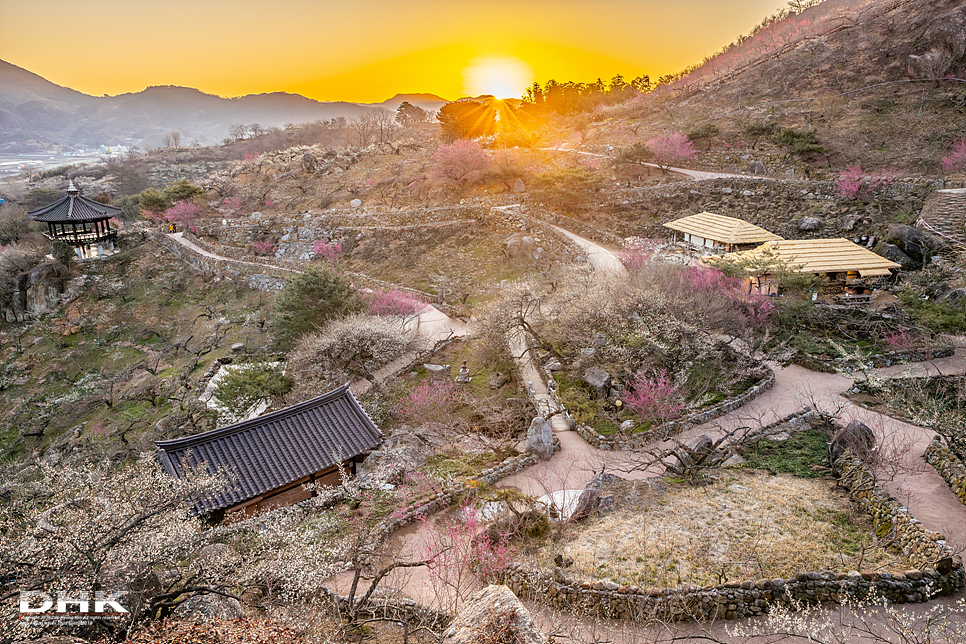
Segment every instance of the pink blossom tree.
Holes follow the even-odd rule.
[[[397,289],[386,291],[377,289],[369,293],[363,295],[363,301],[366,305],[370,315],[399,315],[408,316],[417,313],[426,307],[427,303],[415,294]]]
[[[835,182],[840,195],[852,199],[867,199],[878,188],[891,182],[892,178],[886,174],[866,174],[859,165],[847,167],[838,177]]]
[[[165,221],[185,227],[190,228],[202,210],[200,206],[190,201],[179,201],[165,211],[164,216]]]
[[[628,408],[641,415],[644,420],[659,425],[679,417],[685,406],[683,394],[681,390],[668,375],[665,370],[661,370],[651,375],[641,374],[636,374],[623,398]]]
[[[670,132],[649,139],[645,142],[652,153],[656,164],[665,172],[671,167],[679,165],[683,162],[692,158],[694,154],[694,146],[688,137],[679,132]]]
[[[269,255],[275,253],[277,248],[272,240],[266,240],[252,243],[252,248],[257,255]]]
[[[334,263],[340,261],[342,254],[342,245],[337,242],[327,243],[320,240],[313,245],[314,258],[319,261],[326,263]]]
[[[234,196],[236,197],[229,197],[224,199],[222,203],[226,207],[235,213],[239,212],[241,210],[243,202],[240,197]]]
[[[477,141],[469,139],[459,139],[451,143],[440,145],[437,149],[433,158],[434,164],[429,177],[447,181],[458,184],[475,182],[479,177],[481,172],[488,164],[488,157]]]
[[[446,422],[450,421],[458,406],[461,392],[453,381],[448,379],[440,381],[426,380],[409,389],[399,401],[395,410],[395,414],[401,421],[417,426],[427,422]]]
[[[944,170],[950,173],[958,172],[966,170],[966,136],[953,143],[952,147],[948,155],[942,158],[941,162]]]

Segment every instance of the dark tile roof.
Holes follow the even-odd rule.
[[[68,188],[66,196],[51,204],[28,212],[26,216],[35,221],[54,223],[80,223],[106,219],[121,214],[122,209],[118,207],[100,203],[81,196],[79,190],[71,183]]]
[[[370,450],[381,442],[382,434],[355,398],[347,385],[303,403],[219,429],[188,437],[156,442],[161,463],[169,475],[182,478],[185,467],[205,462],[211,472],[222,466],[235,476],[234,486],[216,497],[203,499],[196,504],[199,511],[210,512],[239,504]]]

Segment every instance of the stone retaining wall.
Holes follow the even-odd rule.
[[[687,620],[735,619],[764,614],[774,605],[794,606],[798,604],[828,601],[840,602],[847,597],[860,601],[873,595],[897,603],[923,602],[937,596],[951,595],[961,590],[966,583],[962,562],[953,556],[953,549],[937,534],[927,530],[878,485],[859,460],[848,454],[838,461],[842,484],[848,488],[853,499],[872,515],[876,528],[883,536],[892,534],[897,547],[915,567],[900,574],[879,573],[872,571],[838,573],[827,571],[802,573],[787,579],[760,579],[699,588],[695,587],[661,590],[619,585],[609,580],[583,582],[567,577],[560,567],[551,571],[526,569],[521,564],[511,564],[505,574],[505,583],[521,598],[547,604],[553,608],[601,617],[640,621],[651,619],[674,621]]]
[[[926,449],[925,454],[925,460],[932,465],[948,484],[961,503],[966,504],[966,466],[943,442],[941,438],[937,435]]]
[[[943,535],[928,530],[882,488],[861,461],[847,451],[833,466],[839,475],[840,484],[849,490],[850,497],[872,516],[874,530],[879,537],[891,537],[891,542],[911,564],[920,570],[926,570],[941,560],[953,557],[955,550],[947,544]]]
[[[656,440],[661,440],[734,411],[774,386],[775,382],[775,373],[769,368],[766,375],[757,383],[741,394],[718,403],[708,408],[692,414],[682,419],[669,422],[641,433],[630,435],[617,434],[610,436],[603,436],[589,426],[582,424],[577,424],[577,431],[587,442],[601,450],[611,450],[624,451],[638,449],[647,444]]]
[[[150,239],[175,254],[187,264],[200,271],[214,273],[229,280],[246,283],[252,289],[271,292],[281,290],[290,276],[296,272],[276,267],[248,262],[242,262],[237,260],[212,258],[197,253],[164,234],[154,231],[149,231],[148,235]]]
[[[889,352],[866,357],[866,359],[872,368],[879,368],[902,364],[927,361],[935,359],[950,357],[955,354],[955,347],[949,345],[936,348],[908,351],[901,351]],[[811,355],[800,353],[793,358],[794,363],[813,371],[828,373],[850,372],[860,370],[867,367],[842,358],[826,359]]]
[[[281,290],[290,277],[301,272],[299,269],[274,266],[270,264],[228,257],[224,259],[217,259],[198,254],[164,234],[149,230],[149,238],[174,253],[189,265],[204,272],[212,272],[231,279],[246,282],[251,289],[273,292]],[[428,302],[432,302],[437,297],[433,294],[379,279],[360,273],[346,272],[356,285],[364,288],[398,290],[411,293]],[[191,236],[190,241],[200,248],[213,254],[220,254],[226,249],[220,248],[212,248],[201,239]],[[457,316],[456,308],[447,304],[434,303],[435,307],[450,316]]]

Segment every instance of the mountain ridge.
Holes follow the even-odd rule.
[[[160,146],[164,136],[174,130],[179,131],[184,142],[205,145],[218,143],[227,135],[231,124],[255,122],[268,127],[336,118],[354,118],[371,109],[395,110],[404,100],[428,110],[436,110],[447,100],[430,93],[400,93],[380,103],[358,103],[346,101],[320,101],[297,94],[279,91],[224,98],[195,88],[176,85],[152,85],[140,91],[96,97],[52,82],[35,73],[0,59],[0,152],[18,153],[98,147],[102,145],[119,145]]]

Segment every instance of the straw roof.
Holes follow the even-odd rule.
[[[838,238],[834,239],[787,240],[768,242],[752,250],[726,254],[724,258],[749,258],[759,255],[767,249],[771,249],[776,259],[788,263],[791,270],[797,273],[821,273],[858,271],[861,277],[889,275],[890,270],[901,266],[846,239]]]
[[[750,244],[778,240],[782,240],[780,236],[742,220],[707,212],[703,212],[663,224],[666,228],[728,244]]]

